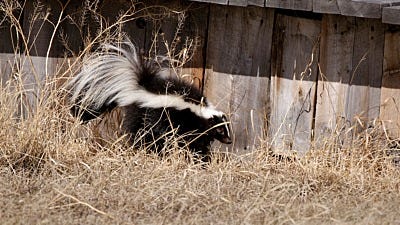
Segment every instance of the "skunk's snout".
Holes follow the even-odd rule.
[[[227,144],[231,144],[232,143],[232,139],[229,137],[224,137],[221,141],[222,143]]]

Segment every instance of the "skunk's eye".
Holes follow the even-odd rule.
[[[217,133],[222,134],[224,134],[224,128],[222,127],[217,127],[216,129]]]

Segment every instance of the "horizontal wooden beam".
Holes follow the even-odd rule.
[[[340,14],[340,12],[337,1],[336,0],[326,1],[322,1],[314,0],[313,3],[313,12],[331,14]]]
[[[342,15],[359,17],[370,18],[381,18],[382,16],[382,8],[392,6],[396,5],[400,5],[400,1],[398,0],[383,0],[385,1],[379,0],[337,0],[341,16]]]
[[[382,17],[382,22],[385,23],[400,25],[400,6],[394,6],[390,7],[387,7],[383,8]]]
[[[261,7],[265,6],[265,0],[248,0],[248,4],[250,5],[261,6]]]
[[[365,18],[382,18],[383,23],[396,24],[400,24],[400,0],[190,0],[192,1],[212,3],[235,6],[240,6],[245,7],[251,5],[263,7],[287,9],[305,11],[311,11],[316,13],[331,14],[335,14],[347,16],[351,16]]]
[[[329,1],[327,0],[323,1],[319,0],[314,0],[313,5],[313,12],[332,14],[336,14],[350,16],[369,18],[382,18],[382,8],[398,5],[400,5],[400,0],[333,0]]]
[[[193,1],[199,2],[212,3],[226,5],[228,5],[228,0],[190,0]]]
[[[311,0],[266,0],[266,2],[265,6],[268,7],[279,8],[288,9],[299,10],[308,11],[312,11],[313,1]]]
[[[228,5],[239,6],[247,6],[248,4],[248,0],[229,0]]]

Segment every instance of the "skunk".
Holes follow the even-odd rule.
[[[98,117],[104,113],[116,107],[121,107],[123,111],[123,120],[122,124],[123,132],[129,134],[130,141],[136,148],[144,145],[154,151],[160,153],[172,136],[179,140],[180,147],[187,147],[205,161],[209,160],[211,144],[215,139],[223,143],[230,144],[232,139],[230,124],[225,114],[217,109],[204,97],[199,89],[179,78],[165,75],[152,61],[146,61],[137,53],[136,48],[131,41],[126,40],[123,42],[102,44],[98,51],[91,53],[83,62],[81,70],[67,85],[72,105],[71,111],[74,116],[85,122]]]

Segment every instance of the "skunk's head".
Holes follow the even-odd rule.
[[[223,114],[219,114],[221,115],[214,115],[208,119],[208,121],[210,129],[209,134],[214,138],[222,143],[227,144],[231,144],[232,142],[231,132],[230,123],[227,119],[227,117]]]

